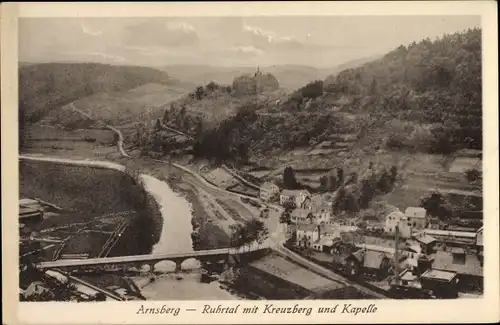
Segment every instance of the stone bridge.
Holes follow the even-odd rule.
[[[154,254],[112,257],[98,258],[80,259],[76,260],[64,259],[53,261],[40,262],[36,266],[39,270],[56,269],[63,269],[67,271],[76,270],[82,271],[93,270],[119,271],[134,267],[140,269],[145,265],[149,266],[150,271],[154,271],[156,264],[163,261],[170,261],[175,263],[175,272],[181,271],[181,266],[183,262],[189,259],[195,259],[201,262],[220,263],[226,263],[233,257],[235,257],[253,252],[262,251],[272,247],[269,245],[254,245],[238,248],[229,248],[178,253],[166,254]]]

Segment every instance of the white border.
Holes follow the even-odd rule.
[[[396,323],[423,322],[446,323],[491,322],[499,320],[499,279],[498,156],[498,74],[496,1],[374,2],[312,2],[308,2],[170,3],[8,3],[1,4],[2,78],[2,238],[3,307],[4,324],[79,324],[112,323],[126,324],[251,323]],[[483,39],[484,171],[485,251],[485,293],[483,299],[443,301],[313,301],[309,300],[271,302],[284,307],[298,302],[303,307],[350,303],[357,305],[376,303],[378,309],[375,314],[354,316],[346,314],[319,315],[314,313],[310,317],[299,315],[202,315],[198,313],[181,312],[177,317],[161,315],[139,315],[135,313],[142,303],[150,307],[163,305],[202,309],[204,301],[135,302],[87,304],[61,303],[19,303],[17,282],[18,246],[17,222],[18,176],[16,127],[17,123],[17,17],[115,17],[208,16],[255,16],[298,15],[302,16],[339,15],[480,15],[482,19]],[[235,302],[215,301],[211,304],[252,306],[270,302],[251,301]]]

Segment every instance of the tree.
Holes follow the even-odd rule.
[[[94,296],[90,297],[91,298],[87,301],[106,301],[106,296],[105,294],[101,292],[97,292]]]
[[[288,200],[283,203],[283,207],[285,208],[285,211],[289,212],[295,209],[296,209],[296,205],[295,201]]]
[[[201,100],[203,98],[204,94],[204,90],[202,86],[198,86],[195,91],[195,96],[197,100]]]
[[[377,184],[377,188],[383,193],[387,193],[391,191],[393,183],[390,176],[385,169],[384,169],[380,175]]]
[[[474,168],[475,169],[468,169],[465,173],[466,178],[469,183],[474,183],[478,180],[481,175],[481,174],[478,170]]]
[[[329,178],[328,176],[324,175],[320,177],[320,190],[326,191],[329,190],[328,182]]]
[[[247,220],[242,224],[238,224],[232,225],[230,227],[232,231],[231,240],[232,245],[238,247],[242,247],[250,244],[254,242],[262,243],[265,238],[268,234],[268,230],[267,229],[262,221],[255,218],[251,218],[253,219]]]
[[[337,180],[339,184],[343,184],[344,180],[344,171],[342,167],[338,167],[337,170]]]
[[[279,222],[283,224],[283,223],[289,225],[292,223],[291,218],[291,216],[289,212],[288,211],[284,211],[281,215],[279,221]]]
[[[283,175],[283,182],[286,188],[292,189],[296,188],[297,184],[297,183],[294,170],[293,169],[291,166],[287,166],[284,170]]]
[[[397,167],[396,165],[392,165],[390,169],[390,178],[392,183],[394,184],[396,182],[397,176],[398,170],[397,172]]]
[[[155,123],[155,127],[154,130],[156,131],[160,131],[162,129],[162,125],[161,124],[160,119],[157,119]]]
[[[369,179],[363,179],[361,183],[361,194],[359,200],[359,206],[363,209],[364,209],[368,208],[369,204],[373,198],[375,193],[374,194],[374,189]]]
[[[219,88],[219,85],[212,81],[210,83],[206,85],[206,88],[209,92],[213,92]]]
[[[337,178],[336,179],[335,175],[330,174],[328,177],[327,188],[330,191],[335,191],[338,185]]]
[[[435,192],[421,199],[421,207],[425,208],[428,214],[440,218],[441,220],[445,220],[450,218],[452,214],[451,208],[448,205],[442,194],[437,192]]]

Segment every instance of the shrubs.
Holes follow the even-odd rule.
[[[388,149],[395,150],[408,150],[418,152],[447,154],[454,151],[455,135],[458,126],[452,123],[418,124],[414,122],[394,120],[387,125],[387,128],[390,132],[385,139],[385,145]]]
[[[476,169],[469,169],[465,172],[465,176],[468,182],[470,183],[474,183],[481,177],[481,173]]]

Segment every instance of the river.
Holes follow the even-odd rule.
[[[140,174],[146,189],[158,203],[163,220],[163,225],[160,240],[153,247],[151,254],[188,252],[193,250],[191,238],[192,226],[191,222],[192,214],[191,204],[181,195],[173,191],[167,183],[147,174]],[[228,300],[237,298],[220,288],[217,281],[207,284],[199,282],[199,274],[182,275],[182,280],[171,274],[165,274],[157,277],[156,282],[150,283],[143,277],[134,279],[142,289],[143,295],[149,300],[170,300],[221,299]],[[20,159],[26,160],[50,162],[93,167],[108,168],[125,172],[125,166],[107,161],[85,160],[79,160],[41,156],[32,156],[20,155]],[[155,267],[156,271],[172,272],[175,267],[174,262],[158,262]],[[188,259],[182,265],[182,269],[195,269],[199,267],[199,262],[193,259]]]

